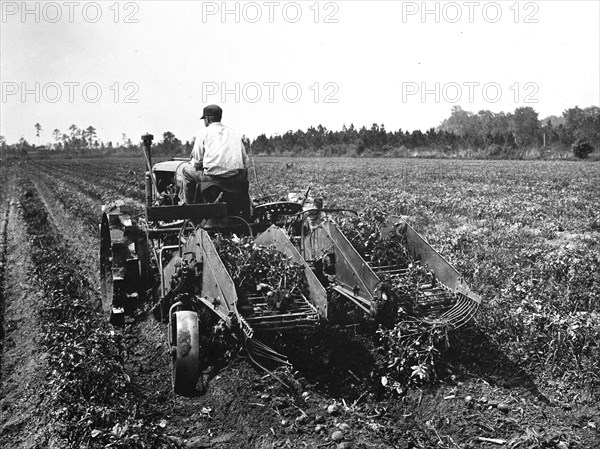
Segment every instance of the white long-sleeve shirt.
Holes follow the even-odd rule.
[[[192,163],[202,163],[203,171],[205,175],[227,176],[236,174],[238,170],[248,168],[248,157],[240,136],[237,131],[219,122],[213,122],[198,132],[192,152]]]

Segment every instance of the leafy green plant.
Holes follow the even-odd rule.
[[[383,386],[392,389],[401,394],[405,391],[405,387],[411,384],[421,385],[437,381],[440,358],[440,347],[448,345],[447,334],[447,328],[443,325],[416,319],[405,319],[395,324],[392,329],[379,328],[377,332],[379,340],[379,353],[384,356],[378,365],[378,372]]]
[[[273,246],[262,246],[256,245],[251,237],[237,238],[232,238],[217,234],[213,240],[216,250],[237,287],[240,293],[248,295],[259,293],[265,295],[268,303],[273,309],[282,310],[286,309],[293,300],[293,295],[301,294],[308,297],[308,289],[303,266],[293,261],[278,250]]]
[[[381,323],[377,332],[378,350],[381,357],[378,364],[378,371],[383,387],[402,393],[409,384],[422,385],[436,380],[441,345],[447,345],[447,328],[443,323],[428,319],[419,309],[418,299],[419,293],[419,286],[431,281],[430,273],[410,255],[404,238],[395,233],[384,238],[381,231],[387,220],[387,213],[375,207],[368,207],[356,216],[346,217],[339,220],[340,227],[357,251],[368,261],[376,266],[389,266],[402,267],[408,271],[401,276],[393,275],[384,275],[381,284],[378,288],[385,295],[374,304],[376,315]]]

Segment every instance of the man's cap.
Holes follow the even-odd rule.
[[[202,119],[203,119],[208,116],[214,116],[218,117],[222,116],[222,108],[217,105],[209,105],[203,108],[203,114],[201,118]]]

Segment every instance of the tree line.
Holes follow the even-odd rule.
[[[8,152],[26,153],[30,151],[46,150],[67,155],[99,155],[124,154],[134,151],[139,151],[139,144],[134,142],[123,132],[120,142],[105,141],[98,140],[95,127],[80,128],[73,123],[68,129],[68,133],[63,133],[58,129],[54,129],[52,133],[54,142],[44,145],[38,145],[30,143],[22,137],[14,144],[7,144],[4,137],[0,135],[0,146]],[[158,155],[185,154],[190,154],[193,147],[193,142],[188,141],[184,143],[175,137],[172,132],[166,131],[156,146],[156,151]],[[34,128],[38,141],[43,130],[40,124],[36,123]]]
[[[424,132],[417,130],[412,132],[400,130],[387,131],[384,124],[375,123],[369,128],[364,126],[357,130],[352,124],[348,127],[344,126],[341,131],[331,131],[320,125],[316,128],[312,127],[305,131],[300,130],[270,137],[262,134],[252,142],[251,147],[255,154],[327,156],[417,156],[421,153],[451,155],[467,151],[486,157],[513,157],[522,155],[527,151],[536,151],[542,156],[558,153],[570,152],[575,145],[585,142],[591,148],[600,148],[600,108],[595,106],[582,109],[577,107],[566,110],[561,117],[552,116],[540,121],[536,111],[530,107],[517,108],[513,113],[496,113],[486,110],[473,113],[455,105],[450,116],[437,127]]]
[[[252,141],[244,137],[244,142],[248,150],[257,155],[309,156],[394,157],[429,155],[451,156],[460,154],[469,156],[498,158],[522,156],[525,152],[542,157],[572,152],[578,157],[585,157],[600,146],[600,108],[596,106],[584,108],[575,107],[565,110],[561,116],[552,116],[540,120],[536,111],[531,107],[518,107],[513,113],[495,112],[484,110],[474,113],[456,106],[451,109],[451,115],[436,128],[432,128],[424,132],[417,130],[411,132],[400,129],[388,131],[383,124],[374,123],[370,128],[363,126],[358,129],[352,124],[337,131],[329,130],[321,125],[303,130],[292,131],[267,137],[264,133]],[[55,142],[45,146],[46,149],[67,154],[98,155],[124,154],[139,150],[139,145],[123,134],[120,142],[103,142],[98,139],[95,127],[79,128],[73,123],[65,133],[55,128],[52,133]],[[182,142],[171,131],[165,131],[155,145],[154,153],[158,155],[188,156],[193,148],[193,141]],[[41,147],[28,143],[23,137],[16,144],[8,145],[1,135],[0,142],[3,150],[26,152]],[[37,122],[34,126],[38,142],[43,127]]]

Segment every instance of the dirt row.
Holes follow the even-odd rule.
[[[64,239],[66,244],[72,253],[77,256],[91,285],[96,292],[100,290],[99,278],[98,259],[99,249],[98,226],[94,229],[89,226],[82,225],[81,220],[75,216],[56,198],[51,187],[42,178],[38,178],[33,181],[46,210],[52,222]],[[93,204],[96,211],[96,215],[100,217],[101,209],[101,203],[96,199],[88,197],[90,204]]]
[[[65,448],[98,447],[177,447],[161,428],[136,416],[137,402],[123,360],[124,349],[123,336],[110,328],[100,313],[97,294],[86,279],[86,273],[61,234],[32,183],[21,179],[17,208],[12,208],[9,223],[9,238],[6,281],[3,289],[5,301],[5,330],[2,373],[2,447],[54,447]]]
[[[3,268],[0,272],[0,282],[2,304],[1,405],[2,413],[0,421],[0,447],[34,447],[41,441],[47,418],[40,406],[42,402],[39,386],[45,384],[46,361],[48,354],[36,341],[40,333],[37,318],[34,312],[42,294],[41,288],[32,276],[32,262],[29,256],[29,243],[15,198],[10,198],[6,201],[9,205],[5,211],[2,256]]]

